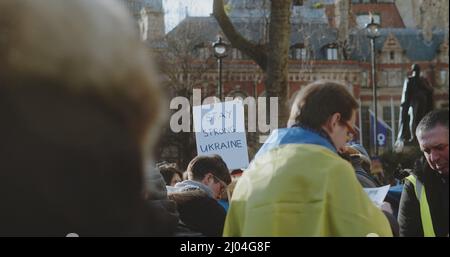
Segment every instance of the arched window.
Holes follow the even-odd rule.
[[[395,52],[394,51],[390,51],[390,60],[395,60]]]
[[[325,47],[326,55],[326,59],[329,60],[338,60],[338,48],[337,44],[333,44],[335,43],[331,44],[330,44]]]
[[[243,101],[247,96],[247,95],[244,91],[240,90],[234,90],[232,91],[226,96],[236,98],[238,97],[242,99]]]
[[[240,60],[243,59],[243,56],[241,51],[235,48],[233,48],[232,51],[232,59]]]
[[[308,52],[304,45],[302,44],[296,44],[290,48],[290,52],[289,54],[291,59],[298,60],[306,60],[308,57]]]
[[[211,55],[210,48],[203,43],[202,43],[195,45],[193,52],[195,57],[205,60],[211,57]]]
[[[439,73],[439,81],[441,84],[442,85],[446,86],[448,89],[448,70],[444,69],[441,69]]]

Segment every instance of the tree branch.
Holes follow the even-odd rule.
[[[232,45],[248,56],[258,64],[263,71],[267,71],[267,55],[264,49],[264,45],[255,44],[244,38],[241,34],[237,32],[227,14],[225,13],[223,0],[214,0],[213,7],[213,16],[214,16],[225,35]]]

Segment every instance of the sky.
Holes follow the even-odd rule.
[[[163,2],[165,13],[165,17],[166,33],[172,29],[185,17],[186,6],[188,11],[189,16],[209,16],[212,11],[213,0],[163,0]]]

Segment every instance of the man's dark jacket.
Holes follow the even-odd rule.
[[[449,191],[448,176],[444,177],[437,172],[431,169],[424,158],[420,158],[416,163],[412,173],[423,183],[425,190],[429,207],[435,234],[437,236],[449,236]],[[416,196],[413,185],[409,180],[405,180],[405,183],[400,202],[398,220],[400,227],[400,236],[404,236],[415,237],[424,236],[420,214],[419,202]]]

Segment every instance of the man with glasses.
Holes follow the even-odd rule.
[[[366,236],[372,234],[383,236],[393,236],[388,221],[381,211],[372,203],[357,180],[352,166],[338,155],[342,151],[355,132],[354,127],[358,105],[345,86],[331,81],[319,81],[303,88],[295,100],[288,123],[288,128],[274,131],[257,154],[235,188],[228,212],[224,232],[224,236]]]
[[[355,135],[357,134],[355,133],[357,133],[355,128],[347,121],[344,122],[348,132],[347,133],[347,143],[353,140]]]
[[[449,110],[436,110],[427,114],[419,123],[416,130],[416,135],[421,150],[424,154],[424,158],[418,161],[410,176],[406,178],[404,187],[400,201],[400,207],[398,219],[400,226],[400,236],[425,236],[429,237],[449,235],[449,195],[448,172],[449,148],[448,150],[449,138]]]
[[[206,156],[197,156],[190,162],[187,169],[188,179],[177,184],[173,187],[167,186],[169,198],[174,200],[177,204],[181,222],[192,230],[200,232],[204,235],[209,236],[221,236],[225,220],[226,214],[225,210],[218,202],[222,194],[226,191],[228,186],[231,182],[231,175],[226,164],[219,155],[210,155]]]
[[[219,155],[208,155],[206,156],[196,156],[189,164],[187,170],[188,176],[188,180],[178,183],[173,187],[168,187],[168,192],[176,192],[193,190],[198,189],[203,191],[208,194],[209,197],[218,200],[231,182],[231,176],[226,164]]]

